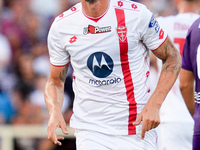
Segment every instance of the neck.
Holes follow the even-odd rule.
[[[195,13],[199,13],[199,4],[195,2],[191,2],[181,1],[178,7],[178,12],[181,13],[189,13],[187,12]]]
[[[109,5],[109,0],[97,0],[93,3],[86,2],[85,0],[81,0],[82,4],[83,11],[87,16],[92,17],[99,17],[104,14],[107,10]]]

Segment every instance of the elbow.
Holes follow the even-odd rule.
[[[182,64],[182,60],[180,54],[177,50],[173,50],[163,62],[165,69],[168,70],[172,71],[176,76],[178,76],[180,72]]]
[[[183,89],[187,89],[187,84],[186,84],[182,82],[181,82],[179,87],[181,92],[181,93],[185,90]]]
[[[182,63],[182,59],[180,54],[177,50],[176,52],[177,62],[179,69],[179,74],[181,69]]]
[[[171,56],[172,61],[171,59],[172,63],[174,59],[174,65],[173,69],[175,70],[177,77],[179,74],[181,69],[182,63],[182,59],[180,53],[179,54],[178,50],[174,50],[172,55]]]
[[[191,82],[183,81],[185,82],[181,81],[180,84],[179,89],[180,87],[181,93],[186,90],[189,90],[193,89],[193,84],[189,83]]]

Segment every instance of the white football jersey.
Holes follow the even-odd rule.
[[[181,13],[173,16],[163,17],[158,17],[157,19],[160,25],[167,31],[169,36],[176,47],[179,51],[181,55],[182,56],[185,40],[188,30],[194,21],[198,18],[199,18],[199,15],[195,13]],[[168,94],[164,102],[163,103],[160,111],[161,115],[161,121],[165,121],[180,122],[184,121],[189,122],[193,122],[192,118],[188,111],[183,98],[181,94],[180,87],[180,81],[179,76],[171,90]],[[161,69],[162,61],[158,60],[158,65],[161,71]]]
[[[56,18],[51,27],[48,38],[48,45],[51,64],[55,66],[63,66],[71,62],[74,72],[73,89],[75,93],[75,98],[73,108],[73,114],[70,121],[70,126],[74,128],[95,130],[103,133],[119,135],[136,134],[136,127],[132,125],[136,118],[143,108],[149,97],[149,50],[156,50],[167,38],[165,31],[161,28],[153,15],[144,5],[127,0],[110,0],[109,6],[105,14],[98,18],[90,18],[83,13],[81,3],[79,3]]]

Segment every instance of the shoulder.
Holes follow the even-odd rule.
[[[78,3],[66,11],[59,15],[55,18],[54,22],[59,22],[63,20],[74,18],[74,17],[77,13],[81,12],[81,3],[80,2]]]
[[[129,0],[112,0],[112,2],[111,2],[113,6],[114,7],[120,9],[129,10],[139,12],[143,10],[144,9],[146,9],[146,6],[140,3]]]
[[[200,16],[198,19],[194,21],[194,22],[189,30],[189,32],[195,32],[193,33],[198,32],[196,33],[200,32]]]
[[[191,43],[192,42],[191,46],[198,46],[200,41],[200,18],[196,20],[192,25],[188,31],[187,37],[187,41],[188,39]]]
[[[193,39],[191,38],[195,39],[195,37],[198,41],[200,38],[200,16],[198,19],[194,21],[188,31],[187,35],[187,39]]]

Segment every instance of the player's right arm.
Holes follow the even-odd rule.
[[[141,136],[142,140],[143,138],[144,140],[145,132],[157,127],[160,123],[160,119],[159,112],[161,106],[165,98],[172,87],[178,76],[181,68],[181,63],[182,63],[180,54],[179,53],[172,42],[168,36],[166,40],[165,40],[165,41],[157,50],[153,51],[153,54],[157,57],[162,60],[163,63],[161,72],[157,86],[155,90],[148,101],[146,105],[142,111],[138,116],[136,120],[133,124],[138,125],[143,121]]]
[[[194,115],[195,106],[194,97],[194,84],[195,78],[193,72],[186,70],[182,68],[180,74],[180,89],[186,104],[189,111],[192,116]]]
[[[67,73],[69,67],[69,63],[68,65],[60,67],[58,67],[51,65],[49,78],[46,84],[45,91],[45,100],[47,107],[49,111],[48,133],[48,139],[54,143],[60,145],[61,145],[61,142],[58,140],[62,140],[65,138],[63,137],[57,137],[56,132],[56,128],[59,127],[61,128],[64,134],[68,134],[67,127],[66,129],[66,124],[62,115],[61,110],[63,104],[64,96],[64,85]]]

